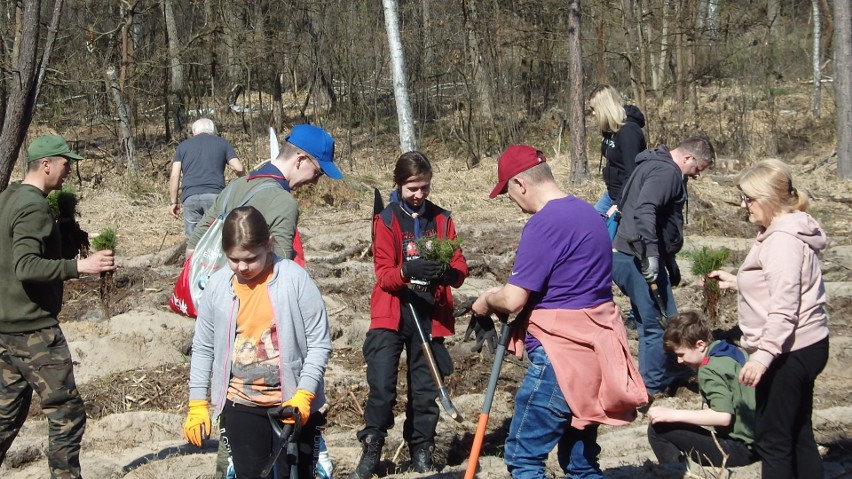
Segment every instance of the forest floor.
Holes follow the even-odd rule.
[[[107,226],[118,227],[118,266],[107,319],[98,298],[96,276],[66,282],[66,299],[60,319],[74,356],[76,378],[87,403],[89,418],[82,452],[83,474],[91,478],[213,478],[215,442],[211,441],[203,451],[187,447],[182,435],[189,357],[183,353],[195,322],[169,312],[167,302],[182,262],[182,223],[167,214],[164,179],[149,191],[132,188],[119,178],[92,174],[85,170],[69,180],[81,196],[79,224],[93,235]],[[338,183],[324,178],[319,184],[296,193],[302,209],[300,224],[310,273],[324,295],[335,345],[327,373],[326,391],[330,405],[325,436],[335,467],[335,477],[345,477],[356,465],[360,451],[355,435],[362,423],[361,413],[368,391],[361,348],[369,322],[369,296],[374,281],[370,242],[373,185],[386,192],[391,188],[392,147],[386,150],[384,166],[366,167],[343,165],[348,177]],[[852,477],[852,369],[848,368],[852,357],[852,183],[836,180],[836,162],[826,150],[788,159],[794,170],[798,188],[812,193],[812,212],[826,230],[832,244],[822,258],[830,311],[830,361],[816,383],[813,424],[826,464],[826,478]],[[472,276],[454,293],[458,301],[506,281],[522,227],[527,218],[506,196],[491,200],[486,197],[496,179],[496,155],[470,170],[453,159],[436,159],[431,200],[453,212]],[[463,475],[493,359],[487,349],[475,354],[462,339],[467,322],[463,320],[448,343],[457,371],[448,380],[450,394],[465,418],[461,424],[441,416],[436,451],[441,471],[421,475],[404,472],[409,457],[401,436],[407,384],[400,382],[396,424],[387,441],[378,475],[390,477],[459,477]],[[685,277],[675,293],[679,309],[702,308],[701,286],[690,272],[690,253],[704,247],[728,247],[733,253],[728,269],[735,270],[744,257],[757,231],[745,221],[733,183],[736,172],[719,168],[691,182],[685,250],[678,260]],[[606,478],[684,478],[684,469],[657,466],[646,438],[647,418],[641,415],[631,426],[600,428],[601,462]],[[514,393],[525,370],[524,361],[508,357],[502,369],[482,455],[480,478],[508,478],[501,456],[510,418]],[[46,477],[47,423],[36,400],[29,418],[0,470],[4,479]],[[681,388],[674,397],[661,399],[659,405],[699,409],[702,401],[696,392]],[[727,293],[721,299],[719,328],[726,331],[736,324],[735,296]],[[593,204],[604,188],[595,174],[582,188],[565,190]],[[545,151],[560,183],[568,184],[568,156],[552,150]],[[759,465],[733,469],[733,478],[759,478]],[[554,453],[547,462],[553,476],[559,476]],[[627,299],[614,287],[618,304],[626,311]],[[632,350],[636,353],[636,332],[628,331]],[[705,477],[725,477],[707,469]]]

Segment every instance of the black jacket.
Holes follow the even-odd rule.
[[[622,253],[638,255],[641,251],[639,243],[630,244],[637,238],[641,238],[646,250],[646,256],[657,256],[663,259],[673,257],[683,247],[683,208],[687,198],[686,184],[681,170],[675,163],[667,146],[663,145],[657,149],[644,151],[636,159],[637,166],[626,183],[619,206],[622,215],[616,236],[613,241],[613,247]]]
[[[601,154],[607,161],[603,171],[603,177],[609,194],[615,204],[620,204],[620,199],[623,186],[635,167],[635,157],[647,148],[644,133],[642,129],[645,125],[645,119],[643,113],[635,105],[624,105],[627,116],[625,124],[616,132],[603,132],[603,137],[601,143]]]

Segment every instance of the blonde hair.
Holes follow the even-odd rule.
[[[759,201],[762,206],[766,207],[773,217],[781,213],[788,213],[794,211],[807,211],[809,204],[809,199],[807,193],[798,191],[793,185],[791,170],[784,162],[776,159],[767,159],[761,161],[741,172],[737,180],[737,185],[743,193],[754,201]]]
[[[595,88],[590,95],[589,102],[591,107],[594,111],[600,127],[601,131],[608,132],[617,132],[626,123],[626,112],[623,103],[622,97],[614,87],[606,84],[602,84]]]

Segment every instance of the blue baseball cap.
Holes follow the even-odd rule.
[[[340,179],[344,176],[334,163],[334,154],[335,144],[333,138],[325,131],[321,128],[310,124],[300,124],[293,127],[290,134],[284,140],[295,146],[314,157],[318,162],[323,172],[329,177],[333,179]]]

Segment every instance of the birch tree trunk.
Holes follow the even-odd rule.
[[[837,133],[838,176],[843,179],[852,179],[852,4],[847,1],[834,1],[834,23],[835,27],[834,52],[834,58],[835,70],[834,75]]]
[[[108,90],[110,91],[115,110],[119,118],[119,134],[118,138],[124,158],[120,163],[124,163],[126,167],[127,176],[132,178],[136,176],[138,172],[138,164],[135,152],[135,142],[127,103],[121,90],[118,79],[118,75],[115,68],[111,66],[105,71],[105,77]]]
[[[813,30],[813,43],[812,48],[813,54],[812,63],[813,83],[811,113],[814,118],[820,118],[821,98],[821,20],[820,0],[812,0]]]
[[[417,150],[417,143],[412,110],[409,98],[403,50],[398,25],[397,0],[383,0],[384,15],[393,73],[393,86],[397,112],[401,153]]]
[[[186,134],[186,114],[184,102],[184,73],[183,66],[180,59],[180,47],[178,41],[178,31],[173,10],[173,0],[163,0],[162,5],[164,13],[166,27],[168,40],[168,48],[170,63],[170,77],[169,100],[171,109],[174,132],[179,138],[184,138]]]
[[[56,36],[64,2],[63,0],[55,0],[51,21],[43,48],[41,59],[36,70],[40,29],[40,1],[25,1],[16,14],[16,32],[10,68],[16,72],[16,81],[10,82],[9,95],[5,103],[2,128],[0,132],[0,191],[5,189],[11,177],[22,145],[33,116],[41,85],[45,77]]]
[[[583,66],[582,61],[583,57],[581,31],[581,21],[580,0],[568,0],[568,51],[570,77],[569,90],[569,102],[568,106],[569,116],[571,170],[570,180],[572,185],[579,185],[585,182],[587,178],[586,134],[584,116]]]

